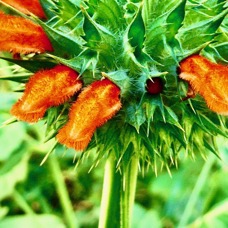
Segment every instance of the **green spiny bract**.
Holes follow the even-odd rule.
[[[228,12],[226,1],[160,0],[129,1],[123,0],[81,0],[76,1],[70,0],[40,0],[48,19],[44,22],[34,18],[43,27],[50,39],[55,51],[54,53],[36,57],[37,67],[40,62],[51,63],[56,62],[64,64],[78,71],[82,76],[85,85],[104,76],[116,83],[121,89],[121,100],[123,105],[121,111],[114,118],[98,129],[87,150],[97,148],[97,161],[113,150],[120,163],[129,161],[132,153],[137,153],[140,157],[143,165],[152,165],[155,170],[159,161],[167,167],[172,164],[176,165],[178,160],[178,152],[184,150],[191,155],[196,151],[203,153],[206,148],[216,154],[216,147],[214,143],[214,136],[219,135],[227,136],[227,120],[210,111],[201,97],[185,101],[180,100],[185,96],[187,87],[185,83],[179,80],[177,72],[178,64],[184,58],[195,53],[200,53],[212,60],[226,62],[228,61],[227,45],[227,24],[228,20],[226,16]],[[58,108],[54,108],[47,113],[47,139],[55,135],[57,131],[67,120],[67,114]],[[147,80],[154,77],[161,77],[164,89],[161,93],[152,95],[147,92],[146,85]],[[21,61],[20,65],[26,68],[27,61]],[[36,66],[35,60],[32,64]],[[69,108],[66,103],[65,108]]]

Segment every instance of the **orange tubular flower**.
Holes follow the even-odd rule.
[[[67,124],[60,130],[57,136],[58,141],[63,144],[70,148],[73,148],[78,151],[83,151],[88,145],[97,127],[101,126],[107,121],[112,118],[121,107],[121,103],[119,99],[120,89],[113,83],[107,79],[102,80],[94,82],[83,90],[79,95],[75,103],[73,104],[69,114],[69,120]]]
[[[31,13],[43,19],[46,18],[45,14],[41,5],[39,1],[40,0],[1,0],[1,1],[6,3],[12,6],[20,11],[25,14],[31,14]]]
[[[43,30],[41,26],[36,24],[31,21],[24,18],[10,15],[7,15],[0,11],[0,33],[2,34],[0,37],[0,51],[9,51],[15,53],[19,53],[26,54],[34,52],[35,53],[42,53],[46,51],[53,51],[52,46],[47,36]]]
[[[52,106],[57,106],[63,103],[69,99],[73,95],[80,90],[82,86],[82,82],[79,78],[77,72],[76,72],[68,67],[60,65],[58,65],[53,68],[48,70],[43,70],[39,71],[32,76],[29,81],[26,85],[25,91],[21,99],[12,107],[11,112],[12,115],[16,116],[17,119],[32,123],[37,121],[42,118],[48,108]]]
[[[189,57],[180,63],[180,68],[181,72],[179,76],[190,84],[188,93],[186,97],[191,97],[195,95],[195,93],[199,93],[205,100],[209,108],[213,111],[224,115],[228,115],[228,67],[223,65],[213,63],[203,57],[198,55],[194,55]]]

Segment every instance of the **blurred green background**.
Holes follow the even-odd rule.
[[[99,215],[105,160],[93,168],[93,153],[76,167],[76,163],[80,155],[71,150],[67,150],[60,145],[53,152],[54,140],[44,143],[45,128],[44,121],[31,125],[21,122],[16,122],[7,126],[6,122],[14,121],[9,113],[11,107],[22,94],[17,92],[22,88],[19,83],[6,80],[0,80],[0,199],[0,228],[40,227],[40,228],[52,226],[56,228],[61,227],[97,227]],[[168,174],[165,168],[159,172],[157,178],[151,168],[143,175],[139,172],[136,194],[136,199],[133,214],[132,228],[146,228],[150,227],[157,228],[185,227],[194,228],[202,227],[221,228],[228,228],[228,149],[227,140],[217,137],[220,159],[210,152],[206,152],[207,157],[203,159],[197,150],[195,154],[189,156],[184,152],[180,152],[179,168],[171,168],[172,177]],[[10,65],[1,59],[0,64],[0,77],[20,72],[20,68]],[[51,152],[44,164],[40,165],[45,155]]]

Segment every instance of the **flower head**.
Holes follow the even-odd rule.
[[[113,83],[109,79],[105,79],[100,81],[96,81],[87,87],[79,94],[78,98],[71,108],[69,115],[69,120],[65,126],[60,130],[57,136],[58,141],[68,147],[81,151],[85,149],[89,143],[97,127],[101,126],[107,121],[112,118],[121,107],[121,103],[119,99],[120,89]]]
[[[36,24],[29,20],[21,17],[4,14],[3,12],[0,12],[0,33],[5,35],[0,36],[0,51],[9,51],[15,53],[19,53],[26,54],[34,52],[35,53],[42,53],[46,51],[53,51],[52,46],[47,36],[41,26]]]
[[[185,102],[180,102],[180,91],[183,85],[175,71],[180,60],[200,50],[202,54],[226,62],[224,51],[227,43],[223,32],[218,36],[219,31],[225,31],[227,10],[224,2],[217,5],[216,1],[212,1],[211,8],[216,10],[209,10],[208,3],[200,3],[196,6],[197,10],[185,1],[177,1],[164,7],[163,1],[156,1],[156,7],[151,7],[147,4],[134,4],[134,9],[129,5],[129,1],[112,1],[113,14],[103,14],[101,9],[110,9],[110,1],[99,1],[98,7],[94,7],[93,1],[70,1],[40,0],[47,17],[47,21],[42,21],[37,18],[33,18],[39,25],[21,17],[0,14],[0,31],[5,35],[0,37],[0,50],[13,51],[14,59],[8,60],[29,70],[61,63],[72,67],[78,71],[87,86],[78,96],[76,101],[70,109],[69,103],[64,106],[64,111],[69,108],[69,121],[59,130],[68,115],[63,111],[59,113],[61,107],[55,108],[47,113],[46,129],[47,139],[51,139],[56,135],[59,142],[77,150],[85,150],[92,138],[97,143],[91,143],[89,149],[94,146],[98,148],[97,159],[101,158],[104,151],[109,151],[114,153],[120,166],[137,152],[143,164],[150,164],[156,171],[159,160],[163,166],[177,165],[179,158],[178,153],[184,149],[190,154],[207,148],[214,152],[217,148],[207,143],[213,141],[216,134],[227,136],[226,127],[227,121],[223,122],[223,118],[216,113],[227,114],[227,68],[221,65],[212,63],[198,55],[192,56],[182,61],[180,77],[188,82],[194,93],[199,93],[205,100],[210,109],[218,113],[209,112],[208,108],[196,99],[189,104]],[[35,79],[28,83],[21,99],[12,110],[17,117],[33,123],[43,116],[47,108],[58,105],[67,99],[65,89],[69,89],[68,85],[61,86],[59,72],[54,76],[49,72],[44,78],[39,71]],[[113,117],[121,107],[122,100],[122,109],[117,118],[110,120],[108,124],[100,129],[96,129]],[[22,1],[18,4],[30,12],[28,1]],[[43,53],[52,49],[48,36],[55,50],[52,54]],[[49,89],[57,83],[59,89]],[[74,86],[82,87],[81,82],[76,82]],[[16,81],[22,80],[17,77],[9,79]],[[20,0],[12,0],[10,3],[14,4]],[[99,82],[102,73],[105,79]],[[24,55],[31,52],[37,55]],[[92,137],[96,130],[96,138]],[[192,21],[191,14],[195,14]]]
[[[31,13],[39,17],[40,18],[46,18],[45,14],[41,5],[39,1],[39,0],[6,0],[2,0],[2,2],[4,2],[14,7],[20,11],[26,14],[31,14]]]
[[[61,104],[68,100],[70,96],[74,95],[77,92],[81,89],[82,85],[81,79],[79,80],[77,72],[65,66],[58,65],[53,68],[48,70],[43,70],[39,71],[32,76],[29,81],[26,85],[25,91],[21,99],[13,106],[11,110],[11,114],[17,117],[17,119],[22,120],[28,122],[35,122],[42,118],[48,108],[52,106],[56,106]]]
[[[195,93],[199,93],[205,100],[209,108],[213,111],[224,115],[228,115],[228,67],[220,64],[216,64],[211,62],[205,58],[198,55],[194,55],[187,58],[180,63],[180,70],[181,72],[179,76],[190,84],[188,95],[191,96],[195,94]]]

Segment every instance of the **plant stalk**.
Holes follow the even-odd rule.
[[[131,216],[134,203],[138,169],[138,157],[132,155],[131,161],[122,167],[122,174],[117,168],[117,162],[114,154],[110,154],[110,155],[106,162],[103,187],[100,216],[99,223],[99,228],[117,228],[115,227],[124,228],[129,228],[131,223]]]
[[[34,211],[33,210],[30,205],[26,202],[25,198],[15,189],[12,196],[15,202],[26,214],[31,215],[35,215]]]
[[[63,211],[66,223],[67,223],[67,227],[71,228],[75,228],[78,227],[76,223],[76,218],[69,196],[64,180],[61,170],[60,166],[56,157],[54,156],[49,156],[48,162],[49,160],[49,166],[53,176],[54,181],[56,186],[56,190],[58,194],[59,198]]]

